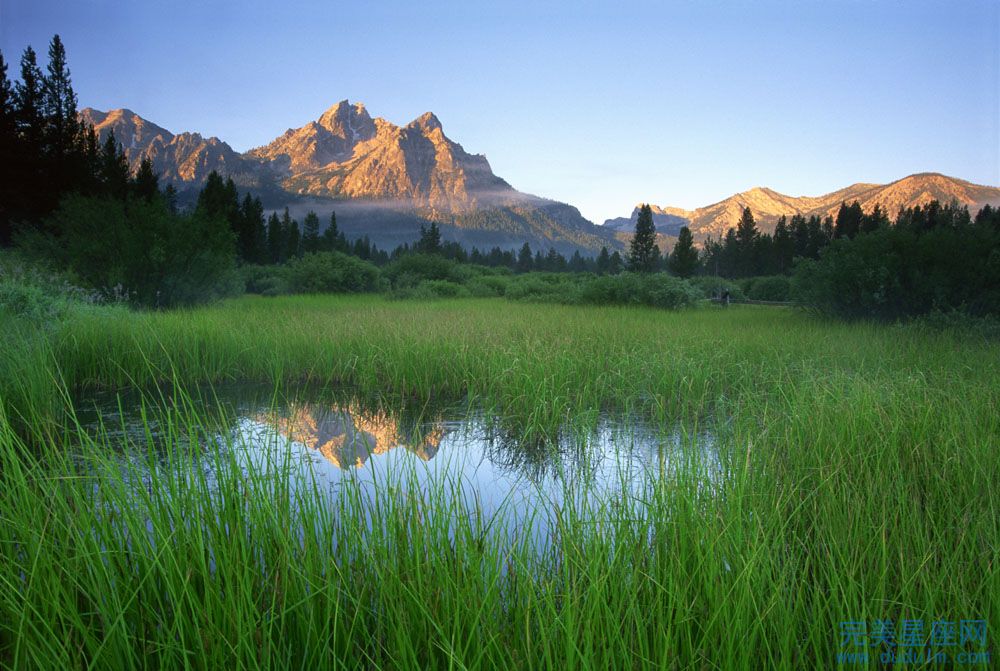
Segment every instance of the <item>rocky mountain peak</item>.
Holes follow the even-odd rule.
[[[432,112],[428,111],[418,117],[407,126],[412,127],[419,128],[426,133],[428,133],[434,130],[442,130],[442,125],[439,119]]]
[[[351,104],[346,98],[332,106],[323,113],[316,122],[318,126],[330,132],[335,136],[349,140],[362,140],[370,138],[375,133],[375,124],[362,103]]]

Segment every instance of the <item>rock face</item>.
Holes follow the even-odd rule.
[[[236,152],[226,143],[214,137],[206,138],[197,133],[181,133],[176,135],[126,109],[113,110],[107,113],[87,108],[80,113],[81,120],[92,125],[102,143],[111,132],[122,146],[131,165],[135,168],[145,158],[150,159],[161,180],[179,185],[203,183],[213,170],[233,177],[234,181],[244,186],[259,185],[269,177],[269,169],[261,161],[246,157]]]
[[[771,232],[780,216],[805,215],[836,216],[841,204],[858,201],[866,213],[878,205],[893,219],[900,209],[924,204],[935,199],[943,203],[955,201],[968,206],[973,214],[985,204],[1000,205],[1000,188],[974,184],[963,180],[935,173],[919,173],[885,185],[858,183],[818,197],[791,197],[767,188],[757,187],[734,195],[720,202],[693,210],[654,207],[654,222],[660,232],[661,226],[658,215],[668,228],[689,226],[696,240],[703,241],[707,236],[720,237],[737,223],[745,207],[750,207],[761,230]],[[638,212],[638,205],[629,219],[622,218],[608,220],[604,224],[616,230],[630,230],[634,225]]]
[[[89,108],[80,113],[83,120],[93,125],[102,140],[113,131],[134,168],[144,158],[149,158],[162,179],[180,188],[198,188],[212,170],[233,178],[239,185],[265,194],[269,208],[289,207],[298,215],[312,208],[324,221],[336,210],[339,225],[351,236],[366,235],[382,248],[416,240],[420,225],[432,220],[440,223],[444,236],[470,246],[517,249],[526,241],[536,250],[553,247],[564,253],[596,253],[603,245],[612,250],[623,248],[613,231],[592,224],[569,205],[521,193],[493,173],[486,157],[467,153],[462,146],[447,137],[438,118],[428,111],[402,128],[381,118],[372,118],[362,104],[343,100],[303,127],[289,130],[265,145],[240,154],[216,137],[206,139],[195,133],[173,134],[125,109],[104,113]]]

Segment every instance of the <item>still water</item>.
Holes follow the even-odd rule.
[[[158,396],[144,398],[113,395],[93,397],[80,403],[79,418],[87,429],[118,450],[123,463],[145,469],[141,481],[155,476],[156,462],[149,462],[149,445],[160,445],[165,454],[169,445],[189,440],[188,432],[176,430],[185,414],[198,417],[205,430],[198,435],[202,456],[189,463],[211,481],[220,449],[225,451],[249,478],[270,480],[294,498],[307,490],[328,498],[332,507],[345,488],[374,503],[390,489],[393,496],[428,497],[432,491],[458,499],[462,507],[489,516],[503,510],[520,529],[543,536],[554,514],[572,497],[576,503],[589,504],[646,498],[649,487],[679,479],[709,493],[724,477],[713,432],[705,426],[661,425],[641,418],[605,414],[566,424],[547,436],[535,434],[515,422],[461,403],[432,408],[427,405],[366,400],[344,392],[301,390],[280,395],[261,388],[241,387],[202,392],[196,399]]]

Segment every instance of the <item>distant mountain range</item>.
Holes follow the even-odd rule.
[[[758,187],[736,194],[717,203],[692,210],[670,207],[651,206],[657,231],[668,236],[676,236],[682,226],[689,226],[696,241],[702,241],[708,236],[719,237],[736,225],[745,207],[750,207],[761,230],[771,232],[781,216],[805,215],[836,216],[841,204],[858,201],[866,213],[870,211],[878,204],[893,220],[900,209],[923,204],[935,199],[943,203],[955,201],[968,206],[973,214],[986,204],[1000,205],[1000,188],[974,184],[967,181],[935,173],[919,173],[885,185],[860,183],[817,197],[794,197],[785,195],[768,188]],[[607,220],[603,226],[616,231],[633,231],[639,206],[635,207],[631,216]]]
[[[187,132],[175,134],[124,108],[106,112],[85,108],[79,116],[94,127],[102,141],[113,132],[134,168],[147,157],[164,182],[172,183],[190,202],[213,169],[233,179],[241,189],[258,194],[269,209],[289,208],[300,220],[309,209],[317,212],[325,224],[333,210],[340,226],[350,238],[366,235],[383,249],[416,240],[420,226],[436,220],[444,236],[470,247],[517,249],[526,241],[537,251],[553,247],[565,254],[594,254],[603,246],[624,251],[634,229],[639,206],[629,216],[606,220],[603,226],[595,226],[570,205],[519,192],[493,172],[485,156],[470,154],[444,134],[441,122],[430,111],[402,127],[370,115],[363,104],[344,100],[329,108],[313,122],[286,131],[266,145],[241,154],[218,138]],[[944,203],[956,200],[975,211],[987,203],[1000,206],[1000,188],[980,185],[935,173],[919,173],[885,185],[860,183],[817,197],[791,197],[765,187],[757,187],[695,210],[652,205],[659,244],[665,252],[683,226],[689,226],[698,243],[710,235],[720,237],[737,222],[744,208],[750,206],[761,230],[771,231],[781,215],[836,215],[841,203],[858,200],[867,212],[877,204],[893,218],[900,209],[936,199]]]
[[[382,248],[416,240],[420,226],[434,220],[440,224],[445,238],[486,249],[496,246],[514,250],[527,241],[536,250],[552,247],[563,253],[596,253],[600,248],[621,249],[625,246],[614,231],[592,224],[570,205],[519,192],[493,173],[485,156],[470,154],[444,134],[440,121],[429,111],[403,127],[370,116],[363,105],[343,100],[303,127],[290,129],[266,145],[241,154],[220,139],[189,132],[174,134],[126,109],[103,112],[88,108],[81,111],[81,119],[93,125],[102,141],[113,132],[134,168],[147,157],[165,182],[172,183],[190,200],[213,170],[232,178],[241,188],[259,194],[269,209],[289,208],[300,219],[307,210],[316,210],[324,224],[335,210],[339,226],[351,237],[367,235]]]

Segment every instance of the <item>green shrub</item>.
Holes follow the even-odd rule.
[[[291,292],[283,267],[272,265],[260,265],[248,264],[241,267],[239,271],[247,293],[271,296],[286,294]]]
[[[146,200],[139,198],[122,201],[111,198],[72,195],[63,199],[47,224],[50,230],[62,231],[60,238],[38,238],[33,241],[38,251],[54,261],[61,267],[71,269],[82,282],[104,293],[125,296],[132,302],[147,306],[163,307],[200,303],[243,292],[243,283],[235,268],[235,242],[227,221],[198,212],[191,214],[174,214],[163,199]]]
[[[471,295],[479,297],[488,297],[503,296],[506,294],[510,281],[507,276],[497,275],[483,275],[469,280],[465,285]]]
[[[750,282],[746,292],[748,298],[752,300],[769,301],[789,301],[791,297],[791,281],[788,277],[780,275],[774,276],[765,276],[749,278]]]
[[[793,293],[798,300],[825,313],[846,318],[874,318],[888,320],[923,315],[936,311],[948,312],[956,309],[973,315],[1000,314],[1000,233],[986,226],[968,225],[961,227],[940,227],[925,231],[894,227],[863,234],[853,239],[837,239],[823,251],[819,260],[803,260],[798,263],[793,281]]]
[[[618,275],[593,277],[581,283],[576,302],[587,304],[610,305],[642,305],[670,309],[674,309],[692,305],[701,298],[700,292],[684,280],[662,273],[623,273]]]
[[[378,291],[381,287],[379,269],[372,264],[355,257],[336,252],[314,252],[288,261],[281,272],[290,291],[294,293],[352,293]]]
[[[567,274],[545,273],[527,273],[512,278],[507,287],[505,295],[509,298],[516,300],[547,302],[571,303],[576,302],[578,277]]]
[[[700,292],[702,298],[716,298],[720,297],[723,291],[729,291],[731,299],[741,300],[747,297],[741,286],[730,280],[716,276],[697,276],[691,278],[687,281]]]
[[[393,290],[392,297],[400,299],[428,299],[451,298],[462,298],[471,296],[470,291],[463,285],[447,280],[424,280],[413,286],[404,286]]]
[[[455,282],[461,282],[466,272],[461,269],[459,263],[434,254],[408,254],[398,258],[385,266],[382,271],[384,275],[391,283],[394,288],[414,287],[424,280],[447,280]]]

